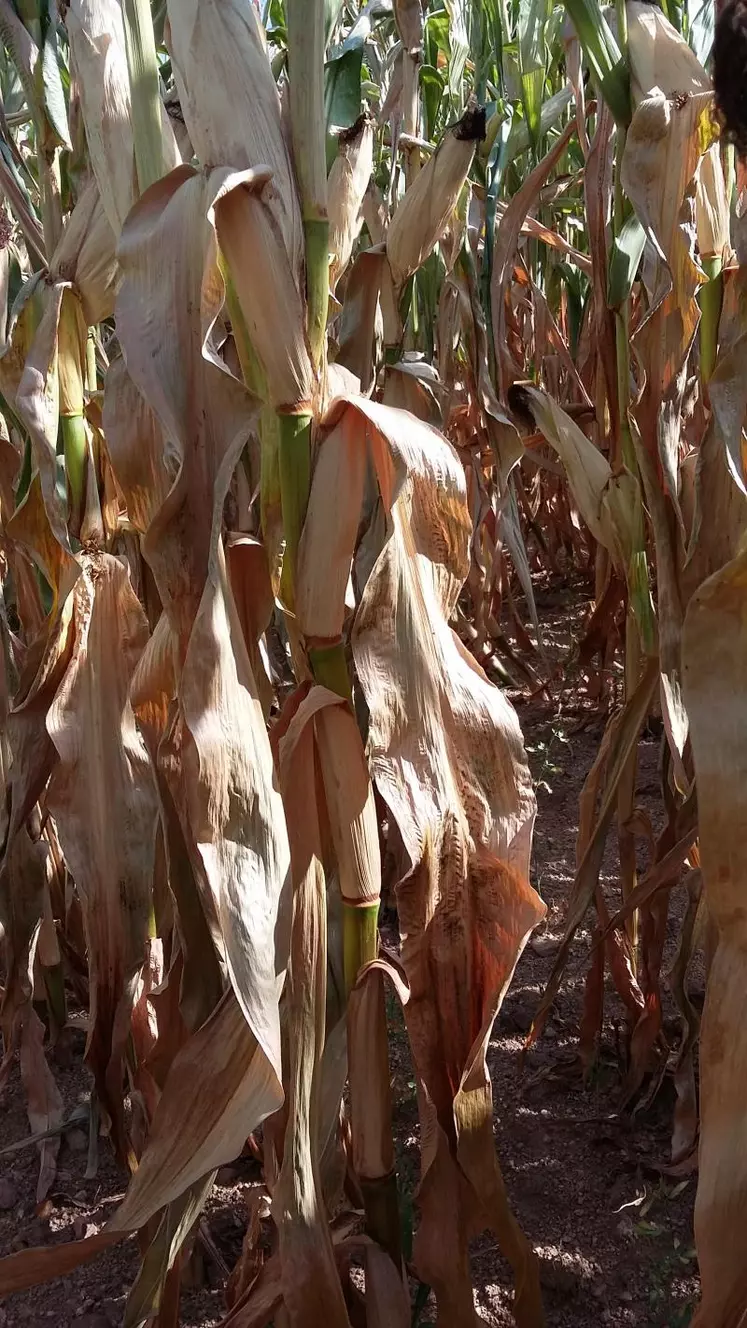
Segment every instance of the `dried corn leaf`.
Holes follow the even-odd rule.
[[[326,892],[315,764],[313,715],[330,694],[317,687],[298,707],[280,744],[280,782],[288,812],[294,899],[288,986],[289,1054],[288,1117],[281,1170],[273,1194],[273,1210],[280,1233],[283,1298],[290,1323],[298,1328],[310,1322],[328,1322],[338,1328],[350,1327],[333,1251],[322,1195],[320,1168],[321,1083],[326,1011],[327,931]]]
[[[528,176],[512,198],[503,215],[497,223],[493,242],[491,286],[492,334],[501,397],[518,375],[507,347],[507,303],[510,298],[510,288],[517,243],[527,215],[534,206],[549,175],[560,159],[575,130],[575,123],[569,123],[546,155]]]
[[[21,1016],[20,1047],[20,1070],[27,1106],[27,1113],[32,1134],[49,1131],[51,1136],[40,1143],[40,1171],[36,1191],[36,1201],[39,1205],[45,1200],[55,1180],[61,1137],[57,1131],[63,1120],[63,1100],[44,1053],[45,1027],[29,1000]]]
[[[33,1007],[33,970],[46,896],[46,851],[42,843],[33,840],[25,827],[20,828],[6,853],[0,880],[0,930],[4,943],[5,982],[0,1009],[5,1055],[0,1070],[0,1086],[4,1082],[16,1051],[20,1051],[21,1075],[31,1133],[53,1130],[62,1120],[62,1099],[44,1053],[44,1027]],[[38,1204],[45,1199],[55,1179],[60,1137],[53,1135],[39,1143],[40,1169],[36,1193]]]
[[[66,224],[59,242],[50,262],[50,272],[55,280],[72,283],[80,297],[87,326],[93,326],[113,315],[117,281],[116,242],[114,232],[103,206],[96,181],[90,181],[78,200]]]
[[[693,228],[682,215],[683,202],[690,191],[700,157],[704,121],[710,117],[711,93],[701,93],[678,100],[653,94],[638,106],[628,131],[622,165],[622,183],[660,260],[656,264],[649,310],[633,337],[647,379],[635,413],[645,446],[652,456],[659,456],[669,494],[682,525],[678,499],[679,417],[684,389],[687,361],[700,318],[696,296],[703,278],[695,262]]]
[[[309,411],[314,391],[314,377],[306,335],[305,305],[277,216],[275,184],[268,179],[266,170],[252,170],[236,173],[221,169],[212,172],[213,195],[210,216],[215,222],[219,242],[228,264],[253,348],[259,357],[267,382],[267,399],[275,409],[290,413]]]
[[[654,94],[638,105],[629,128],[622,165],[622,181],[658,257],[653,274],[650,309],[632,339],[646,379],[630,425],[638,451],[645,496],[653,528],[656,557],[660,643],[662,710],[675,764],[678,787],[686,791],[688,782],[682,759],[689,724],[681,696],[680,663],[681,606],[676,566],[677,556],[665,498],[659,482],[657,461],[663,472],[666,491],[675,511],[683,543],[686,535],[679,499],[680,422],[689,358],[700,316],[696,295],[703,278],[694,260],[693,182],[710,122],[712,93],[702,92],[669,100]]]
[[[15,836],[24,824],[45,787],[57,759],[57,752],[47,730],[46,717],[70,661],[74,642],[74,602],[68,581],[59,596],[57,605],[45,623],[44,630],[29,647],[8,723],[8,737],[12,758],[8,791],[6,795],[9,799],[9,819],[2,862],[11,849]],[[78,564],[74,564],[75,574],[79,574]]]
[[[59,423],[60,397],[58,374],[57,338],[64,288],[58,283],[45,289],[43,313],[20,379],[15,403],[17,412],[28,429],[32,447],[32,461],[34,469],[39,475],[44,503],[51,531],[60,546],[67,563],[72,563],[72,558],[67,529],[67,499],[60,483],[56,449]]]
[[[274,603],[266,548],[262,543],[252,536],[233,534],[226,541],[226,559],[228,576],[265,719],[268,720],[273,701],[273,687],[261,645],[261,641],[273,615]]]
[[[189,1040],[177,1054],[167,1078],[151,1128],[148,1144],[122,1204],[101,1232],[86,1239],[52,1247],[30,1248],[0,1261],[0,1294],[6,1294],[63,1276],[144,1225],[164,1206],[179,1199],[191,1185],[240,1153],[252,1123],[279,1106],[282,1099],[275,1072],[252,1033],[233,993],[229,991],[208,1021]],[[189,1118],[185,1120],[184,1101],[192,1103]]]
[[[652,658],[647,665],[630,697],[609,722],[596,764],[586,782],[589,787],[583,840],[579,837],[582,850],[569,900],[565,933],[529,1035],[530,1045],[540,1034],[559,988],[574,936],[594,898],[597,888],[608,831],[617,807],[618,790],[632,752],[636,749],[641,729],[646,720],[659,677],[658,661]]]
[[[272,170],[271,206],[274,222],[282,235],[295,282],[299,282],[304,250],[303,230],[293,168],[281,121],[280,103],[257,12],[251,0],[169,0],[170,45],[181,108],[197,156],[204,167],[226,166],[238,171],[262,165]]]
[[[227,576],[221,538],[223,504],[231,478],[256,417],[256,404],[220,361],[208,340],[225,292],[217,266],[214,233],[208,218],[215,192],[215,180],[184,167],[150,189],[128,217],[118,251],[124,279],[117,305],[118,332],[131,378],[147,400],[162,429],[169,467],[176,476],[167,498],[152,518],[143,545],[175,638],[177,666],[177,710],[168,743],[180,753],[183,798],[174,790],[186,844],[214,902],[231,982],[261,1055],[247,1060],[246,1074],[259,1080],[257,1115],[246,1121],[247,1132],[279,1104],[280,1092],[280,1039],[278,1000],[283,978],[285,930],[279,911],[289,859],[283,805],[273,783],[272,759],[259,698]],[[136,472],[133,454],[126,459],[132,485]],[[221,1105],[217,1103],[212,1123],[219,1134]],[[152,465],[152,456],[145,460],[144,484]]]
[[[631,77],[631,92],[635,106],[657,90],[669,97],[710,90],[709,77],[689,45],[660,9],[639,0],[627,0],[626,8],[628,25],[628,52]]]
[[[128,1154],[123,1105],[123,1062],[137,980],[145,958],[151,908],[158,805],[150,765],[128,698],[130,680],[148,635],[147,622],[122,563],[108,554],[85,556],[74,590],[75,636],[72,657],[47,716],[47,728],[58,757],[48,791],[48,806],[55,819],[62,849],[83,901],[89,961],[91,1011],[86,1056],[95,1078],[99,1097],[110,1118],[116,1146],[123,1160]]]
[[[740,831],[747,817],[747,737],[741,700],[747,656],[746,614],[747,558],[743,553],[704,584],[689,603],[683,635],[684,680],[698,790],[701,862],[708,915],[716,930],[716,945],[710,966],[700,1042],[700,1082],[701,1122],[695,1228],[701,1279],[701,1303],[692,1323],[699,1328],[739,1328],[747,1301],[747,1270],[740,1236],[747,1207],[744,1088],[747,1071],[747,1043],[743,1029],[744,957],[745,953],[744,864]]]

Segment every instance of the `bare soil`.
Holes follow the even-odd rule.
[[[635,1113],[619,1113],[624,1014],[613,992],[608,992],[600,1059],[589,1083],[583,1084],[576,1055],[576,1035],[591,942],[589,930],[581,930],[574,943],[568,973],[543,1040],[528,1053],[522,1074],[519,1055],[563,932],[565,904],[574,873],[579,794],[602,735],[605,719],[579,700],[570,663],[587,606],[582,590],[572,593],[549,582],[537,590],[548,653],[559,669],[550,697],[515,694],[538,795],[533,880],[548,905],[547,920],[522,956],[491,1040],[489,1063],[494,1085],[496,1144],[509,1193],[518,1218],[540,1256],[549,1328],[685,1328],[698,1292],[691,1219],[697,1177],[667,1175],[673,1099],[667,1078],[652,1105]],[[56,1184],[40,1216],[34,1202],[38,1157],[34,1147],[0,1158],[0,1253],[89,1234],[103,1225],[123,1193],[125,1179],[101,1139],[97,1176],[86,1181],[87,1137],[78,1129],[63,1138]],[[62,1281],[1,1301],[0,1328],[32,1325],[39,1328],[116,1328],[138,1266],[136,1243],[131,1240]],[[225,1312],[224,1287],[245,1231],[247,1188],[258,1175],[253,1159],[244,1158],[222,1172],[206,1212],[207,1238],[202,1247],[202,1284],[183,1291],[181,1321],[185,1328],[215,1328]],[[391,1060],[399,1170],[405,1213],[412,1215],[418,1163],[418,1130],[413,1083],[404,1031],[394,1014]],[[492,1242],[476,1241],[473,1256],[477,1305],[487,1325],[511,1325],[509,1271]],[[658,776],[660,741],[652,736],[641,743],[637,797],[657,827],[661,818]],[[65,1064],[53,1067],[68,1111],[87,1096],[90,1081],[82,1064],[83,1034],[73,1033]],[[29,1133],[17,1070],[0,1105],[0,1148]],[[611,834],[602,878],[612,907],[617,907],[616,850]],[[683,911],[674,889],[669,922],[669,959]],[[431,1305],[425,1304],[419,1323],[432,1322]],[[703,980],[696,970],[694,1000]]]

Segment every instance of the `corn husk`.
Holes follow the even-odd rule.
[[[559,456],[566,470],[571,489],[581,515],[597,541],[610,553],[613,563],[621,574],[627,574],[635,544],[634,515],[639,486],[633,476],[625,470],[614,476],[606,458],[551,396],[530,386],[516,384],[508,396],[513,408],[528,410],[535,424]]]
[[[330,287],[333,292],[337,282],[349,263],[355,242],[363,224],[362,204],[373,171],[373,125],[367,118],[356,125],[351,133],[340,137],[338,153],[330,171],[328,182],[329,249],[330,255]]]
[[[306,334],[304,305],[277,219],[278,196],[274,180],[268,181],[266,173],[256,172],[230,173],[224,170],[212,172],[214,194],[210,209],[221,248],[226,257],[252,345],[260,359],[265,376],[268,402],[283,413],[300,413],[309,409],[314,392],[314,378]]]
[[[477,142],[484,136],[484,112],[469,110],[458,125],[447,131],[438,149],[419,173],[396,208],[387,232],[386,247],[395,287],[400,289],[409,276],[419,268],[433,250],[448,226],[471,166]]]
[[[667,97],[710,90],[711,85],[709,77],[689,45],[673,26],[658,6],[637,0],[629,0],[626,6],[628,21],[628,51],[631,76],[631,92],[635,106],[658,89]]]
[[[698,249],[702,260],[718,259],[725,264],[731,254],[729,204],[720,147],[719,143],[713,143],[703,155],[698,169],[696,188],[696,218]]]
[[[94,326],[113,314],[118,279],[115,236],[103,205],[96,182],[91,181],[81,195],[65,226],[62,236],[50,263],[50,272],[56,280],[73,283],[80,297],[87,325]]]

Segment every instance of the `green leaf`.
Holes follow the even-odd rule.
[[[626,126],[630,123],[632,113],[629,71],[618,45],[605,19],[597,0],[564,0],[567,11],[572,21],[598,94],[604,99],[618,124]]]
[[[419,75],[423,101],[426,139],[433,140],[436,136],[436,124],[438,113],[446,86],[445,80],[436,68],[430,65],[425,64],[420,67]]]
[[[329,43],[331,36],[339,17],[342,6],[342,0],[325,0],[324,10],[325,8],[325,46]]]
[[[545,101],[541,108],[539,136],[543,136],[559,122],[571,100],[572,93],[570,87],[566,86]],[[529,128],[525,119],[516,119],[513,124],[506,148],[505,164],[512,162],[531,145]]]
[[[636,214],[632,212],[625,221],[621,230],[614,240],[609,265],[607,302],[609,309],[620,309],[630,295],[645,244],[645,233]]]
[[[68,126],[68,114],[58,52],[56,28],[51,23],[46,33],[42,50],[41,69],[44,108],[48,119],[61,145],[72,150]]]
[[[522,100],[530,139],[536,151],[539,142],[545,71],[545,29],[550,10],[548,0],[522,0],[519,12],[519,65],[521,78]]]
[[[337,135],[340,131],[351,127],[361,114],[361,88],[364,41],[360,40],[346,49],[338,48],[338,53],[325,64],[325,82],[326,156],[328,172],[337,154]]]
[[[325,67],[325,112],[327,132],[350,128],[361,114],[361,74],[364,42],[362,42],[343,51],[328,61]]]
[[[445,0],[446,8],[449,18],[449,66],[448,81],[451,100],[455,109],[462,110],[466,103],[465,89],[463,87],[463,79],[466,60],[469,53],[469,43],[466,17],[466,0]]]

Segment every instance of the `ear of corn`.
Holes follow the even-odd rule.
[[[484,114],[477,110],[467,112],[460,124],[447,132],[442,142],[396,208],[387,231],[387,253],[396,289],[400,289],[408,277],[420,267],[443,235],[459,198],[473,159],[476,145],[484,134]]]

